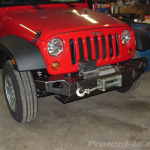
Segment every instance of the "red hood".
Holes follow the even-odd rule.
[[[37,30],[41,30],[41,35],[40,40],[46,41],[49,36],[55,34],[59,33],[72,31],[79,30],[97,28],[122,26],[126,26],[124,23],[114,18],[108,16],[99,12],[93,11],[89,9],[52,9],[36,10],[32,9],[23,11],[20,10],[11,12],[8,13],[3,22],[4,25],[10,28],[17,29],[18,29],[18,31],[31,37],[34,37],[37,31]]]

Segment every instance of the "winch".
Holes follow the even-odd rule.
[[[109,74],[118,72],[122,70],[123,68],[122,66],[116,65],[108,65],[104,66],[96,67],[96,61],[92,59],[86,59],[78,61],[80,62],[80,63],[78,67],[79,69],[79,76],[82,77],[84,78],[82,79],[89,79],[93,77],[101,76]]]
[[[122,85],[122,75],[120,74],[118,75],[117,75],[105,78],[97,79],[97,87],[95,87],[91,89],[87,88],[89,89],[84,89],[79,85],[81,84],[77,83],[77,87],[76,94],[80,97],[82,97],[86,94],[90,94],[90,92],[91,92],[98,89],[99,90],[103,91],[105,92],[107,88],[115,87],[116,86],[121,87]]]

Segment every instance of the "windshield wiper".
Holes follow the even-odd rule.
[[[64,3],[69,6],[72,7],[76,7],[76,6],[66,2],[61,2]]]
[[[45,9],[43,8],[42,8],[36,5],[26,2],[21,2],[21,4],[31,5],[32,6],[38,9]]]
[[[65,4],[71,7],[76,7],[76,6],[70,3],[66,2],[58,1],[53,1],[53,0],[49,2],[52,4]]]
[[[45,9],[43,8],[42,8],[36,5],[26,2],[10,2],[9,4],[24,5],[31,5],[31,6],[36,8],[39,9]],[[7,2],[7,4],[8,4],[8,3]]]
[[[22,4],[25,4],[30,5],[38,9],[45,9],[43,8],[42,8],[36,5],[26,2],[22,2]],[[65,4],[71,7],[76,7],[76,6],[66,2],[62,2],[60,1],[56,3],[58,3]]]

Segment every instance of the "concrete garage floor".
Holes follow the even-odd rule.
[[[122,94],[117,92],[118,91],[113,91],[89,98],[64,105],[59,102],[52,96],[39,99],[39,107],[37,117],[31,122],[23,124],[19,124],[12,119],[9,113],[5,100],[2,87],[1,76],[1,70],[0,73],[0,150],[103,150],[107,149],[118,150],[145,150],[150,149],[150,72],[144,74],[143,79],[139,88],[135,91],[131,93]]]

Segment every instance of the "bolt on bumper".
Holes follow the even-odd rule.
[[[36,87],[47,92],[49,92],[57,95],[57,97],[61,102],[65,103],[69,102],[86,97],[106,92],[112,90],[127,86],[132,84],[143,74],[147,67],[148,61],[145,57],[142,58],[132,59],[128,61],[123,65],[122,65],[117,68],[121,68],[117,71],[112,73],[105,74],[87,79],[79,79],[78,76],[74,75],[70,76],[66,76],[62,75],[52,76],[45,79],[35,80],[35,83]],[[104,72],[107,72],[106,68]]]

